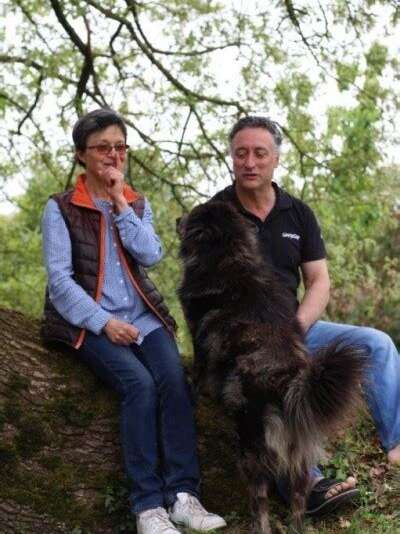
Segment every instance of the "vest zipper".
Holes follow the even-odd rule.
[[[99,247],[99,269],[96,288],[94,300],[98,303],[100,301],[104,279],[104,262],[105,248],[104,244],[105,230],[105,218],[102,212],[96,208],[93,209],[100,213],[100,224]],[[82,329],[74,346],[75,349],[79,349],[83,343],[86,333],[86,329]]]
[[[164,324],[168,331],[174,335],[171,329],[159,312],[156,309],[147,298],[132,274],[129,268],[128,262],[127,262],[123,248],[120,244],[120,239],[118,235],[117,242],[118,253],[123,263],[129,278],[132,284],[147,305],[160,320]]]

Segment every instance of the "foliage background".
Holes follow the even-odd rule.
[[[0,26],[0,65],[0,194],[14,204],[16,211],[0,216],[0,304],[38,318],[41,313],[45,282],[41,258],[40,214],[50,193],[68,188],[77,172],[73,159],[70,131],[78,115],[105,104],[123,113],[129,126],[130,153],[126,179],[150,198],[166,257],[152,272],[181,326],[180,341],[183,352],[190,355],[190,344],[176,297],[180,268],[177,256],[176,217],[230,182],[230,165],[226,140],[228,128],[244,113],[259,113],[276,118],[286,136],[278,180],[312,206],[319,218],[328,248],[333,289],[327,315],[330,319],[374,326],[389,332],[400,345],[400,232],[400,199],[398,141],[400,70],[398,40],[400,9],[397,0],[275,0],[269,3],[213,0],[113,1],[4,0],[0,7],[5,24]],[[341,453],[331,466],[332,471],[348,468]],[[23,193],[9,198],[14,184],[18,184]]]
[[[262,2],[221,2],[196,0],[157,2],[103,2],[16,0],[3,3],[4,18],[0,103],[0,150],[1,190],[6,197],[12,183],[21,183],[25,193],[12,200],[19,211],[0,218],[0,301],[5,305],[36,316],[40,315],[45,281],[40,252],[40,215],[49,193],[67,188],[76,174],[70,138],[71,127],[80,113],[108,104],[123,113],[130,125],[130,142],[134,148],[129,157],[128,179],[150,198],[167,253],[164,262],[154,273],[181,325],[182,319],[174,292],[180,275],[174,222],[179,213],[229,183],[230,161],[227,157],[226,134],[233,121],[248,111],[276,117],[287,137],[279,180],[313,206],[319,217],[328,246],[334,290],[328,312],[329,318],[385,328],[399,341],[399,243],[397,211],[400,197],[398,157],[394,157],[397,138],[399,63],[395,38],[400,9],[396,2],[366,0],[334,1],[324,5],[315,1],[275,1],[266,8]],[[190,347],[184,332],[180,338],[186,353]]]

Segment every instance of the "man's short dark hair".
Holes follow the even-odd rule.
[[[110,126],[115,125],[120,128],[126,140],[127,136],[127,131],[126,126],[121,116],[113,110],[109,108],[102,108],[90,112],[83,116],[75,123],[72,134],[74,144],[77,151],[81,151],[85,150],[88,137],[93,133],[104,129]]]
[[[245,116],[238,120],[234,125],[231,130],[229,134],[229,141],[231,145],[233,140],[233,139],[238,132],[246,128],[261,128],[267,131],[271,134],[273,138],[278,151],[282,143],[282,134],[279,127],[277,123],[271,119],[260,116]]]

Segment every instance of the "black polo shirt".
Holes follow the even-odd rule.
[[[320,228],[314,213],[305,203],[289,194],[274,183],[272,184],[276,193],[276,203],[264,222],[242,206],[236,194],[234,185],[229,186],[214,196],[213,200],[229,201],[235,204],[239,211],[254,223],[259,237],[263,256],[294,296],[297,306],[297,292],[300,282],[300,272],[299,268],[302,263],[326,258],[326,252]]]

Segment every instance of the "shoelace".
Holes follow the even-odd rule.
[[[194,515],[208,515],[208,513],[201,504],[197,498],[192,495],[189,494],[187,498],[188,508],[190,512]]]
[[[151,520],[151,528],[157,528],[157,534],[169,531],[173,528],[169,519],[169,516],[163,508],[160,507],[158,508],[146,511],[141,514],[141,519]]]

